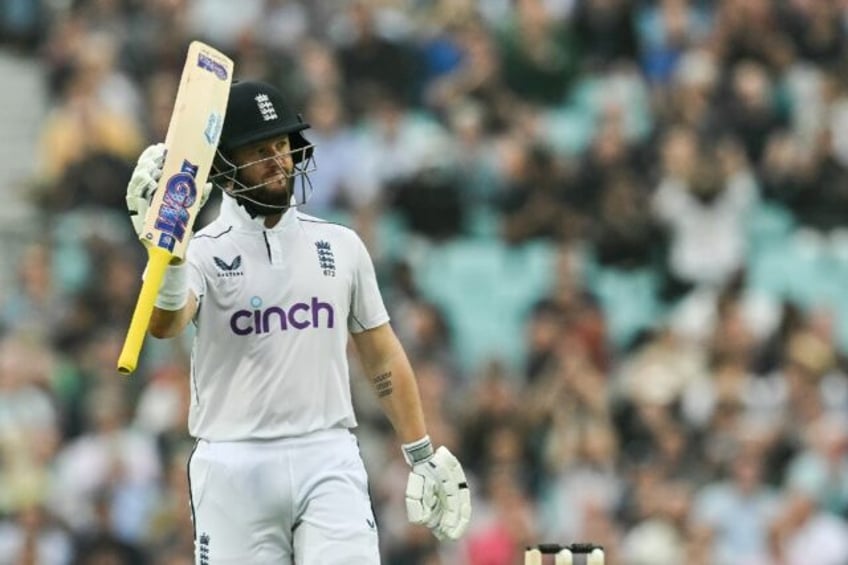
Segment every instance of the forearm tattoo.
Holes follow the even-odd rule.
[[[393,390],[392,379],[392,374],[390,370],[373,378],[373,382],[378,398],[383,398],[392,394]]]

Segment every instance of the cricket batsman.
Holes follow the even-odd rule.
[[[191,362],[189,432],[197,441],[188,462],[191,508],[195,532],[195,561],[199,564],[378,565],[378,539],[365,470],[352,429],[357,425],[352,406],[346,348],[350,334],[382,407],[401,441],[403,454],[411,469],[406,490],[406,510],[411,523],[426,525],[439,540],[457,540],[467,529],[472,511],[464,469],[445,446],[435,449],[428,437],[413,369],[389,322],[369,254],[358,235],[350,229],[301,213],[297,208],[312,192],[307,173],[314,169],[313,147],[303,135],[308,125],[286,103],[275,87],[258,81],[240,81],[232,85],[211,179],[224,193],[219,216],[192,238],[184,264],[168,266],[148,330],[157,339],[178,336],[190,322],[196,326]],[[165,145],[156,144],[142,152],[127,189],[127,204],[137,233],[140,229],[163,167]],[[203,203],[213,186],[204,187]]]

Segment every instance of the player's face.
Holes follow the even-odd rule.
[[[264,204],[284,206],[288,203],[292,192],[294,165],[288,136],[281,136],[241,147],[233,150],[233,160],[239,168],[239,180],[244,186],[253,187],[246,195]]]

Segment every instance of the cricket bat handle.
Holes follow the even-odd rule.
[[[146,273],[137,301],[117,366],[120,373],[128,375],[136,369],[141,348],[147,331],[157,295],[167,268],[172,256],[167,250],[152,245],[148,247],[148,259]]]

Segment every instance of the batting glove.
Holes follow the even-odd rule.
[[[126,202],[130,217],[137,235],[141,236],[148,208],[153,198],[162,174],[166,153],[165,143],[157,143],[146,148],[141,154],[127,187]],[[212,183],[206,183],[201,192],[200,201],[200,208],[205,204],[212,190]]]
[[[403,446],[405,459],[412,467],[407,483],[406,494],[406,506],[408,518],[411,523],[428,526],[438,540],[457,540],[464,534],[468,527],[471,515],[471,501],[466,477],[460,463],[444,445],[434,452],[429,437],[425,436],[422,440]]]

